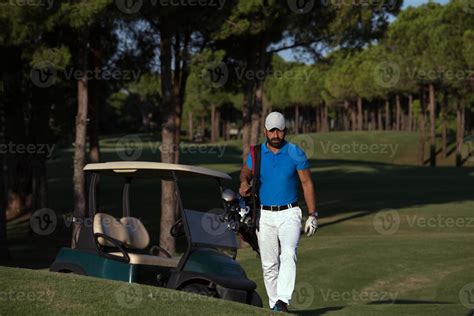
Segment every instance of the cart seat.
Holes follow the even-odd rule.
[[[93,227],[94,233],[101,233],[111,237],[123,243],[130,259],[130,264],[155,265],[170,267],[177,267],[180,259],[180,257],[175,257],[169,258],[157,256],[135,253],[134,250],[141,250],[147,248],[150,242],[150,237],[144,225],[138,218],[130,217],[123,217],[119,220],[108,214],[102,213],[97,213],[94,218],[94,222]],[[99,237],[98,242],[101,246],[110,247],[114,247],[114,244],[104,239]],[[109,254],[114,256],[123,257],[122,252],[109,252]]]
[[[181,257],[174,257],[170,258],[164,257],[132,253],[128,253],[130,260],[130,264],[151,265],[155,265],[174,268],[178,266]],[[123,256],[121,252],[112,252],[110,254],[115,256],[122,257]]]

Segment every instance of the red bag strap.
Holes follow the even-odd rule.
[[[255,146],[250,146],[250,150],[252,162],[252,174],[255,174],[255,168],[256,164],[255,159]]]

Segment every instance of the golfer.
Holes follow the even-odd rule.
[[[257,231],[264,281],[269,300],[269,307],[276,311],[288,311],[287,306],[290,302],[295,285],[296,273],[296,252],[300,236],[302,215],[302,211],[298,204],[298,181],[301,182],[309,215],[305,225],[305,233],[312,237],[318,228],[314,188],[309,167],[309,163],[303,150],[294,144],[285,141],[286,131],[285,118],[280,112],[272,112],[266,117],[264,132],[267,141],[261,145],[259,185],[260,215]],[[250,196],[250,186],[248,180],[252,172],[252,156],[250,153],[241,171],[239,193],[243,196]]]

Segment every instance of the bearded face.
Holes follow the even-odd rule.
[[[283,146],[285,138],[285,130],[280,130],[276,128],[272,128],[274,129],[268,130],[265,129],[265,135],[267,139],[269,145],[274,148],[279,149]]]

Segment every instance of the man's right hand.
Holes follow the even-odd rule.
[[[250,189],[250,185],[246,182],[241,182],[239,190],[239,194],[243,197],[247,197],[251,195]]]

